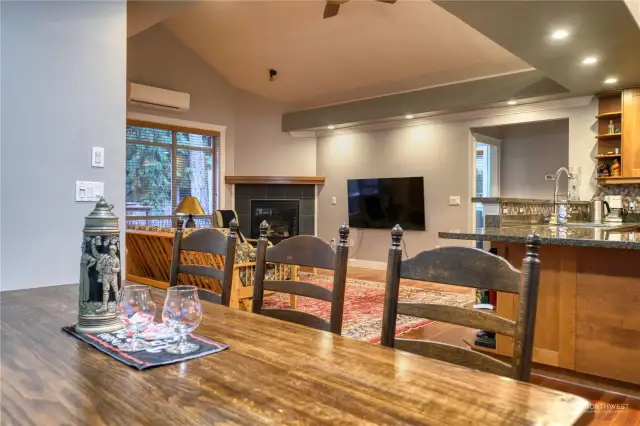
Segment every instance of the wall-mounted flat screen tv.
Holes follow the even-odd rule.
[[[405,177],[401,178],[355,179],[348,180],[348,198],[349,226],[357,228],[391,229],[394,225],[399,224],[405,230],[425,230],[425,213],[424,184],[423,177]]]

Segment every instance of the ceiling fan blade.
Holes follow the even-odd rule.
[[[340,7],[340,5],[345,3],[349,0],[327,0],[326,3],[324,11],[323,18],[324,19],[336,16],[338,14]]]
[[[329,18],[337,15],[340,7],[340,4],[330,3],[328,2],[325,6],[323,17],[323,19]]]

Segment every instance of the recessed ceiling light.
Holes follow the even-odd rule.
[[[554,31],[551,36],[552,39],[558,40],[565,39],[569,35],[568,31],[561,29]]]
[[[604,80],[605,85],[606,84],[615,84],[618,80],[618,79],[614,77],[610,77]]]
[[[510,100],[512,101],[508,101],[507,104],[510,105],[516,105],[518,102],[514,100]]]
[[[407,119],[413,119],[414,117],[413,115],[409,114],[404,117]]]
[[[597,62],[597,58],[595,57],[586,57],[582,62],[582,64],[589,65],[595,64]]]
[[[330,126],[329,124],[328,129],[331,130],[335,129],[335,126],[331,125]]]

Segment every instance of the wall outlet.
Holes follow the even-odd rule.
[[[336,205],[337,203],[337,199],[336,197],[332,197],[331,199],[331,203],[332,205]]]
[[[352,247],[354,246],[354,239],[349,239],[349,246]]]
[[[331,238],[330,243],[331,247],[335,247],[336,243],[336,239],[335,238]]]
[[[555,175],[553,174],[545,174],[544,176],[544,180],[547,181],[554,181],[555,179]]]
[[[461,203],[460,196],[449,196],[449,205],[452,206],[459,206]]]

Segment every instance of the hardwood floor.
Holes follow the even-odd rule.
[[[618,381],[600,378],[557,368],[535,364],[532,373],[532,382],[539,385],[568,392],[589,399],[594,405],[593,411],[584,423],[595,426],[613,425],[640,426],[640,390],[637,386]],[[475,330],[449,324],[437,322],[406,333],[402,337],[434,340],[456,345],[466,347],[465,341],[472,342],[475,337]],[[472,295],[476,292],[472,289],[434,283],[427,283],[410,280],[402,279],[401,285],[423,288],[438,291]],[[348,267],[348,278],[380,282],[385,282],[385,271],[360,268]],[[332,271],[318,270],[319,274],[331,275]]]

